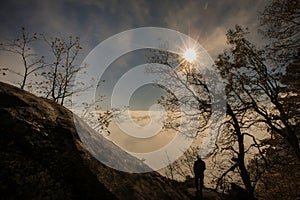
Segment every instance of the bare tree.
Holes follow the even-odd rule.
[[[22,73],[12,70],[8,68],[1,68],[1,70],[10,72],[17,75],[22,78],[21,82],[20,83],[20,88],[23,90],[28,80],[29,76],[35,73],[40,69],[44,67],[45,67],[44,62],[44,58],[43,56],[39,57],[34,52],[32,48],[32,44],[38,40],[38,38],[37,33],[31,34],[26,31],[24,27],[22,27],[21,32],[21,36],[17,37],[17,38],[10,41],[8,41],[2,44],[0,44],[0,50],[8,52],[15,54],[21,58],[22,60],[24,72]]]
[[[196,160],[196,156],[198,155],[199,148],[197,147],[190,147],[189,149],[185,151],[181,157],[174,162],[169,164],[165,169],[164,172],[165,176],[172,180],[186,180],[187,177],[190,177],[194,175],[193,169],[194,161]]]
[[[45,80],[40,83],[39,87],[42,94],[43,92],[46,98],[50,98],[54,101],[62,105],[65,103],[66,99],[75,93],[72,91],[73,83],[76,74],[79,70],[83,70],[86,66],[81,66],[77,64],[77,58],[79,53],[82,48],[80,45],[80,40],[78,36],[74,39],[71,35],[67,39],[61,38],[57,38],[57,37],[50,41],[43,37],[50,48],[54,59],[52,63],[51,61],[48,68],[41,74],[44,76]],[[78,93],[85,89],[88,86],[83,86],[81,90],[75,92]]]
[[[93,105],[85,103],[84,102],[82,106],[81,104],[82,111],[79,117],[89,124],[90,127],[97,131],[106,135],[108,135],[110,134],[109,125],[113,117],[113,116],[118,114],[118,111],[116,110],[106,110],[104,111],[100,109],[99,103],[103,100],[101,96],[97,101],[93,103]],[[92,120],[96,118],[98,120]]]
[[[201,126],[197,127],[199,128],[196,135],[188,135],[188,133],[184,133],[189,137],[196,137],[205,130],[206,130],[209,125],[210,121],[209,121],[211,114],[211,97],[210,92],[207,86],[207,79],[202,79],[203,76],[209,76],[209,73],[204,75],[194,70],[194,66],[178,55],[170,52],[158,50],[154,50],[151,55],[149,59],[150,63],[157,63],[162,64],[176,70],[167,70],[164,68],[153,66],[147,69],[147,73],[155,73],[162,76],[161,79],[168,80],[166,84],[162,86],[166,91],[168,93],[157,102],[162,105],[167,111],[172,113],[171,117],[167,118],[167,119],[164,123],[165,127],[173,129],[176,131],[180,131],[179,126],[184,127],[188,126],[188,124],[180,124],[179,121],[181,114],[179,106],[182,104],[197,111],[196,115],[201,115],[202,117],[198,119]],[[186,92],[184,96],[175,96],[175,91],[185,90]],[[189,115],[188,112],[184,114]]]

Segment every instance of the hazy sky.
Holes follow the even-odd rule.
[[[268,1],[264,0],[245,0],[241,1],[235,0],[198,0],[185,1],[167,0],[163,1],[159,0],[127,0],[122,1],[112,0],[89,0],[85,1],[75,0],[53,0],[49,1],[27,0],[23,1],[13,0],[6,0],[1,1],[0,14],[1,23],[0,28],[1,39],[9,38],[19,33],[20,27],[25,26],[29,31],[43,33],[50,35],[55,35],[59,34],[68,35],[70,34],[80,36],[86,54],[97,44],[112,35],[133,28],[149,26],[162,27],[174,29],[189,35],[194,38],[199,37],[201,44],[206,47],[209,51],[213,52],[222,47],[227,29],[231,28],[236,24],[247,26],[251,29],[257,27],[258,18],[258,14],[264,7]]]
[[[20,33],[21,27],[25,27],[28,32],[42,33],[49,37],[54,36],[79,36],[83,50],[78,59],[78,63],[82,62],[89,53],[100,43],[113,35],[130,29],[142,27],[160,27],[172,29],[183,33],[197,40],[214,60],[226,47],[226,31],[238,24],[248,28],[251,32],[250,38],[253,42],[260,43],[261,39],[257,32],[259,21],[259,14],[271,0],[154,0],[57,0],[2,0],[0,8],[0,42],[16,37]],[[106,104],[109,103],[113,86],[122,75],[133,67],[146,61],[142,51],[137,51],[122,56],[113,62],[106,72],[104,83],[98,93],[107,96]],[[153,151],[153,148],[159,148],[171,140],[174,134],[164,135],[164,131],[152,138],[139,140],[131,138],[119,130],[117,126],[112,126],[111,139],[121,146],[135,152]],[[163,93],[152,86],[147,85],[133,93],[132,100],[135,109],[140,110],[147,109]],[[21,60],[8,53],[0,52],[0,68],[7,67],[18,72],[22,72]],[[12,83],[18,81],[18,77],[8,73],[4,76],[0,75],[0,81]],[[34,52],[47,56],[49,52],[44,48],[33,47]],[[148,123],[148,118],[140,115],[138,111],[135,118],[144,120]]]
[[[55,36],[59,35],[66,36],[71,35],[80,37],[83,50],[79,57],[78,62],[81,63],[91,50],[102,41],[113,35],[126,30],[141,27],[161,27],[173,29],[188,35],[194,39],[198,39],[201,45],[206,49],[213,59],[223,50],[226,44],[226,31],[237,24],[248,27],[252,32],[251,37],[256,42],[260,40],[256,32],[259,21],[258,14],[269,1],[265,0],[197,0],[184,1],[174,0],[119,0],[89,0],[85,1],[75,0],[53,0],[49,1],[27,0],[22,1],[16,0],[5,0],[1,1],[0,14],[0,40],[2,41],[17,36],[20,32],[21,27],[25,27],[30,32],[44,33],[49,36]],[[0,52],[0,67],[8,67],[17,71],[22,71],[22,66],[20,69],[20,60],[9,54]],[[18,77],[8,74],[5,76],[0,76],[0,80],[8,82],[14,82]],[[125,58],[118,63],[134,64],[134,57],[142,57],[137,53],[126,56],[131,60],[127,63]],[[106,75],[111,78],[106,85],[112,84],[120,72],[111,70],[110,74]],[[34,51],[43,54],[48,54],[44,49],[34,49]],[[103,91],[107,91],[113,87],[104,85]],[[149,90],[147,94],[151,94],[152,87],[145,87]],[[149,96],[143,99],[151,102]]]

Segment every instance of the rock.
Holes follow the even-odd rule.
[[[231,189],[229,193],[229,195],[227,199],[230,200],[241,200],[239,199],[248,200],[257,200],[256,198],[249,195],[247,191],[243,188],[234,183],[231,183]]]
[[[73,114],[65,108],[49,100],[37,97],[25,91],[10,85],[6,84],[0,82],[0,189],[1,199],[151,199],[188,199],[185,195],[177,191],[171,185],[166,179],[155,172],[140,174],[132,174],[118,171],[110,168],[96,160],[87,150],[80,139],[74,125]],[[106,159],[119,158],[121,154],[130,160],[132,164],[144,165],[139,163],[136,158],[131,157],[125,153],[119,148],[103,137],[103,146],[98,148],[105,154],[108,154]],[[85,124],[78,118],[80,124]]]
[[[201,198],[201,196],[198,194],[197,193],[195,188],[188,188],[185,193],[186,193],[186,194],[191,200],[219,200],[222,199],[220,194],[212,189],[207,188],[203,188],[202,194],[202,199]]]

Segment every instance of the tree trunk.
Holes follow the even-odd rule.
[[[292,147],[295,153],[295,154],[299,161],[300,161],[300,151],[299,142],[297,137],[293,132],[292,134],[288,133],[287,142],[288,140],[288,142]]]
[[[22,83],[20,88],[23,89],[24,89],[26,83],[27,75],[27,71],[25,68],[25,71]]]
[[[55,65],[55,68],[53,74],[53,81],[51,91],[51,95],[53,99],[53,101],[57,102],[56,101],[57,99],[55,95],[56,82],[58,67],[58,58],[57,61]]]
[[[245,166],[245,160],[244,162],[245,157],[244,138],[243,134],[241,132],[238,120],[237,120],[236,116],[232,110],[230,105],[228,103],[227,105],[227,112],[231,117],[232,118],[236,136],[237,136],[238,140],[238,147],[239,149],[238,154],[238,158],[237,163],[240,170],[240,175],[242,179],[244,185],[248,193],[251,197],[254,197],[254,187],[252,186],[250,177],[248,172]]]

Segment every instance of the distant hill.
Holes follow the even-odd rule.
[[[65,108],[49,100],[37,97],[25,91],[10,85],[0,82],[0,191],[1,199],[146,199],[189,199],[184,194],[178,191],[163,177],[155,172],[140,174],[133,174],[117,171],[106,166],[95,159],[85,148],[82,142],[79,138],[74,125],[73,114]],[[119,159],[124,158],[128,159],[129,165],[145,165],[140,161],[134,158],[124,152],[118,147],[103,137],[102,140],[103,145],[99,146],[97,150],[102,151],[107,159]],[[94,133],[86,127],[85,123],[76,118],[77,123],[79,124],[82,131],[87,131],[91,137]]]

